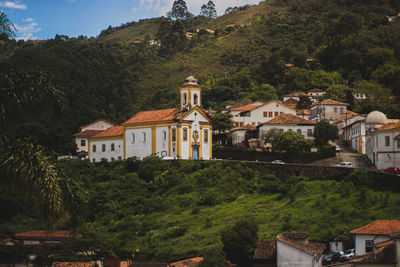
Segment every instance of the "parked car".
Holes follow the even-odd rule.
[[[335,149],[336,152],[340,152],[343,150],[338,146],[336,146]]]
[[[284,164],[286,163],[281,160],[273,160],[272,163],[277,164]]]
[[[355,249],[348,249],[350,250],[346,250],[343,255],[340,256],[339,260],[343,262],[348,261],[350,257],[355,256]]]
[[[390,173],[400,175],[400,168],[398,167],[390,167],[385,170],[385,171]]]
[[[342,162],[336,166],[340,167],[352,167],[352,163],[350,162]]]
[[[323,265],[327,265],[336,263],[340,261],[341,260],[339,260],[343,253],[344,252],[337,252],[329,254],[328,254],[324,256],[322,263]]]

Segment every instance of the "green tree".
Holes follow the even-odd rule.
[[[183,0],[175,0],[172,7],[171,11],[167,13],[167,15],[169,18],[185,20],[188,15],[188,9],[185,1]]]
[[[346,102],[347,100],[347,91],[350,91],[350,89],[347,85],[339,84],[336,84],[329,86],[327,90],[326,91],[325,98],[331,99],[342,102]]]
[[[186,48],[187,42],[184,29],[184,26],[181,20],[178,19],[170,26],[169,31],[165,32],[164,30],[168,29],[168,25],[160,25],[164,28],[159,31],[159,35],[162,36],[160,40],[161,40],[161,45],[159,51],[160,55],[165,57],[169,57],[173,56],[177,52],[182,51]]]
[[[242,219],[233,226],[226,229],[222,231],[221,236],[221,240],[223,244],[223,250],[228,260],[241,266],[252,266],[252,260],[254,253],[255,248],[257,244],[258,238],[258,226],[253,220],[249,219]]]
[[[302,134],[292,131],[288,131],[283,133],[272,143],[272,146],[273,150],[285,151],[291,154],[296,154],[299,152],[307,150],[311,147],[309,143]]]
[[[269,84],[265,83],[264,83],[260,85],[256,85],[252,86],[251,91],[249,94],[249,100],[254,101],[267,101],[275,99],[278,99],[277,91],[275,87]]]
[[[312,73],[311,78],[311,85],[314,87],[325,89],[334,84],[339,84],[342,80],[340,73],[336,72],[327,72],[323,70],[317,70]]]
[[[394,95],[400,96],[400,66],[388,63],[385,63],[385,64],[381,66],[374,71],[371,76],[373,80],[378,82],[391,89]]]
[[[282,133],[279,129],[275,128],[273,128],[262,134],[262,139],[264,142],[264,144],[271,143],[269,144],[273,144],[278,138]]]
[[[212,123],[213,131],[216,131],[220,133],[224,133],[227,131],[231,130],[234,126],[231,114],[219,113],[217,113],[211,117]]]
[[[200,16],[203,16],[209,18],[215,18],[217,17],[217,13],[215,7],[215,5],[213,1],[210,1],[206,4],[208,5],[202,5],[200,13]]]
[[[1,9],[0,12],[0,36],[1,34],[5,34],[9,37],[14,37],[15,35],[15,30],[16,30],[14,25],[9,19],[7,15]]]
[[[358,92],[365,93],[370,101],[382,103],[387,102],[391,95],[392,95],[389,89],[376,82],[372,81],[362,80],[355,83],[354,86]]]
[[[314,128],[314,132],[313,135],[315,138],[315,144],[318,146],[322,146],[328,144],[329,140],[333,141],[337,139],[338,137],[338,129],[335,125],[331,125],[328,121],[323,120],[323,121],[318,122]]]
[[[312,104],[312,102],[308,96],[303,96],[302,94],[299,98],[299,101],[296,107],[298,109],[310,109]]]

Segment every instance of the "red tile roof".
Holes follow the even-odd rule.
[[[294,125],[292,124],[299,125],[314,125],[317,123],[316,122],[299,117],[291,114],[285,113],[263,123],[263,125],[283,125],[287,124]]]
[[[387,130],[397,129],[400,129],[400,122],[396,122],[398,123],[388,123],[384,125],[377,129],[380,131]]]
[[[128,124],[132,124],[148,122],[167,121],[173,120],[175,119],[178,112],[179,111],[175,108],[170,108],[172,109],[157,110],[149,111],[145,111],[137,113],[137,114],[124,123],[123,124],[123,125]]]
[[[256,259],[265,260],[270,259],[272,260],[277,258],[277,249],[276,240],[259,240],[257,246],[255,250],[254,257],[252,258]]]
[[[375,251],[359,256],[354,257],[350,259],[348,263],[377,263],[381,264],[388,263],[392,263],[390,264],[396,263],[395,254],[394,248],[393,245],[387,245],[389,246],[384,246],[376,249]]]
[[[350,234],[363,234],[370,235],[368,234],[377,235],[390,235],[397,232],[400,232],[400,220],[377,220],[365,226],[350,231]]]
[[[291,106],[297,106],[297,105],[299,102],[300,101],[292,98],[291,98],[287,99],[288,100],[282,102],[283,104]]]
[[[19,233],[14,234],[14,238],[17,239],[69,239],[73,237],[73,234],[69,231],[65,230],[55,231],[50,232],[43,230],[32,230],[34,231],[30,231]],[[80,235],[77,236],[80,237]]]
[[[94,262],[53,262],[52,267],[92,267],[96,266],[96,263]]]
[[[297,110],[297,115],[310,115],[310,113],[311,115],[310,110],[306,109],[301,109],[303,110]]]
[[[295,92],[285,95],[285,97],[295,97],[304,96],[308,96],[307,93],[303,92]]]
[[[79,137],[90,137],[96,135],[100,133],[105,130],[84,130],[86,131],[82,131],[74,135],[74,136]]]
[[[195,258],[191,258],[175,262],[169,264],[170,267],[189,267],[196,266],[205,258],[201,257],[193,257]]]
[[[96,138],[111,137],[122,136],[123,134],[123,127],[121,126],[115,126],[113,127],[108,129],[92,137],[92,138]]]
[[[249,104],[251,105],[247,105],[233,108],[229,109],[233,111],[238,111],[242,112],[249,111],[253,110],[263,105],[264,104],[254,104],[256,105]]]
[[[298,238],[293,239],[292,237],[296,237],[292,235],[297,233],[283,233],[277,236],[277,240],[278,240],[286,244],[299,249],[310,254],[322,254],[323,250],[325,249],[325,245],[321,243],[320,243],[305,241],[304,244],[296,241],[297,240],[301,239],[299,235]],[[301,233],[299,234],[303,234],[305,233]]]
[[[324,90],[317,88],[315,88],[308,91],[309,92],[326,92]]]
[[[378,248],[390,245],[393,245],[394,243],[394,241],[392,240],[388,240],[390,241],[387,241],[375,244],[375,247]]]
[[[234,129],[231,131],[242,130],[256,130],[257,128],[256,126],[248,124],[245,125]]]
[[[345,103],[337,101],[330,99],[328,99],[321,102],[317,102],[319,103],[314,102],[312,105],[346,105],[346,106],[350,104],[346,103]]]

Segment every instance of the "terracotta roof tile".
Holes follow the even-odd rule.
[[[237,111],[244,112],[253,110],[263,105],[264,104],[258,104],[254,105],[250,104],[250,105],[241,106],[239,107],[231,108],[232,111]]]
[[[286,124],[305,125],[314,125],[317,123],[316,122],[309,120],[290,114],[284,113],[268,121],[263,123],[263,125],[282,125]]]
[[[387,130],[397,129],[400,129],[400,122],[396,122],[398,123],[388,123],[384,125],[377,129],[380,131]]]
[[[337,101],[330,99],[326,99],[328,100],[325,100],[321,102],[315,103],[315,102],[311,105],[346,105],[346,106],[350,104],[346,103],[345,103]]]
[[[108,129],[94,136],[92,136],[92,138],[96,138],[111,137],[122,136],[123,134],[123,127],[121,126],[115,126],[113,127]]]
[[[290,106],[297,106],[297,105],[299,102],[300,101],[292,98],[291,98],[287,99],[288,100],[281,102],[284,104]]]
[[[285,95],[285,97],[295,97],[304,96],[308,96],[308,94],[304,92],[295,92]]]
[[[364,234],[383,235],[390,235],[397,232],[400,232],[400,220],[377,220],[367,225],[350,231],[350,234]]]
[[[393,245],[388,245],[390,246],[385,246],[381,247],[370,253],[359,256],[354,257],[349,260],[349,263],[381,263],[379,264],[386,263],[396,263],[395,256],[394,248]]]
[[[105,130],[84,130],[86,131],[82,131],[74,135],[74,136],[79,137],[90,137],[96,135],[100,133]]]
[[[193,267],[198,265],[204,258],[202,257],[196,257],[192,258],[179,261],[172,263],[169,264],[170,267]]]
[[[386,246],[393,245],[394,243],[394,241],[392,240],[388,240],[390,241],[387,241],[375,244],[375,247],[378,248]]]
[[[308,253],[313,254],[322,254],[325,248],[325,245],[321,243],[312,242],[306,241],[302,243],[295,241],[300,239],[299,237],[301,236],[297,236],[299,238],[293,239],[289,237],[293,236],[297,237],[296,236],[296,233],[283,233],[277,236],[277,240],[278,240],[286,244],[297,248]],[[299,233],[302,234],[306,234],[304,233]]]
[[[269,259],[276,259],[277,257],[277,249],[276,240],[259,240],[257,246],[255,250],[254,257],[252,258],[257,259],[264,259],[262,260]]]
[[[32,230],[34,231],[30,231],[19,233],[14,234],[14,238],[17,239],[25,239],[29,238],[38,239],[68,239],[73,237],[73,234],[69,231],[65,230],[55,231],[50,232],[43,230]]]
[[[310,110],[306,109],[301,109],[303,110],[297,110],[297,115],[310,115],[310,113],[311,115]]]
[[[53,262],[52,267],[73,267],[92,267],[96,266],[96,263],[94,262]]]
[[[149,111],[145,111],[137,113],[137,114],[124,123],[123,124],[123,125],[128,124],[132,124],[148,122],[167,121],[173,120],[175,119],[178,112],[179,111],[175,108],[170,108],[172,109],[157,110]]]
[[[254,125],[247,124],[245,125],[234,129],[231,131],[242,130],[255,130],[258,128]]]
[[[309,92],[326,92],[324,90],[317,88],[315,88],[308,91]]]

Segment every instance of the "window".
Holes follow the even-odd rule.
[[[114,162],[115,160],[115,158],[113,157],[111,157],[111,161]]]
[[[136,134],[132,133],[132,144],[136,143],[135,142],[135,135]]]
[[[376,143],[375,141],[376,145],[376,149],[378,146],[378,136],[376,136],[375,139]]]
[[[185,92],[183,95],[183,104],[186,105],[187,103],[187,95]]]
[[[175,128],[173,129],[172,130],[172,142],[176,142],[176,128]]]
[[[115,144],[113,142],[111,145],[111,151],[115,151]]]
[[[122,160],[122,157],[120,156],[119,155],[118,160]]]
[[[284,112],[280,112],[279,114],[282,115],[280,114],[284,114]]]
[[[390,146],[390,136],[385,136],[385,146]]]
[[[374,241],[375,240],[365,240],[365,251],[366,253],[371,252],[373,251]]]
[[[187,141],[188,139],[188,132],[187,128],[183,128],[183,141]]]
[[[276,118],[279,114],[279,112],[275,112],[274,115]]]
[[[235,122],[235,127],[239,127],[239,122]]]
[[[284,132],[284,129],[279,129],[280,132]]]
[[[301,129],[297,129],[297,133],[301,134],[301,132],[302,134]]]
[[[94,162],[96,162],[96,159],[94,158],[91,160]]]
[[[312,137],[313,135],[312,129],[307,129],[307,135],[308,137]]]
[[[398,139],[397,142],[397,148],[400,148],[400,139]]]
[[[244,122],[241,122],[239,124],[241,128],[244,124]]]
[[[92,152],[96,152],[96,145],[93,145],[92,148]]]
[[[106,150],[106,145],[104,144],[102,144],[102,152],[105,152]]]
[[[208,143],[208,130],[204,130],[204,143]]]
[[[338,108],[336,106],[334,109],[334,113],[337,113],[338,112]]]
[[[198,98],[197,94],[194,94],[194,98],[192,99],[194,99],[194,103],[192,104],[197,105],[198,103]]]
[[[263,112],[263,117],[268,117],[268,112]]]
[[[340,109],[340,113],[344,113],[344,108],[342,106]]]
[[[163,131],[163,140],[166,141],[167,139],[167,135],[166,131]]]
[[[268,117],[273,117],[273,112],[268,112]]]
[[[142,133],[143,137],[143,143],[146,143],[146,133],[144,132]]]
[[[290,131],[292,131],[292,129],[287,130]]]
[[[81,140],[81,146],[86,146],[86,140]]]

